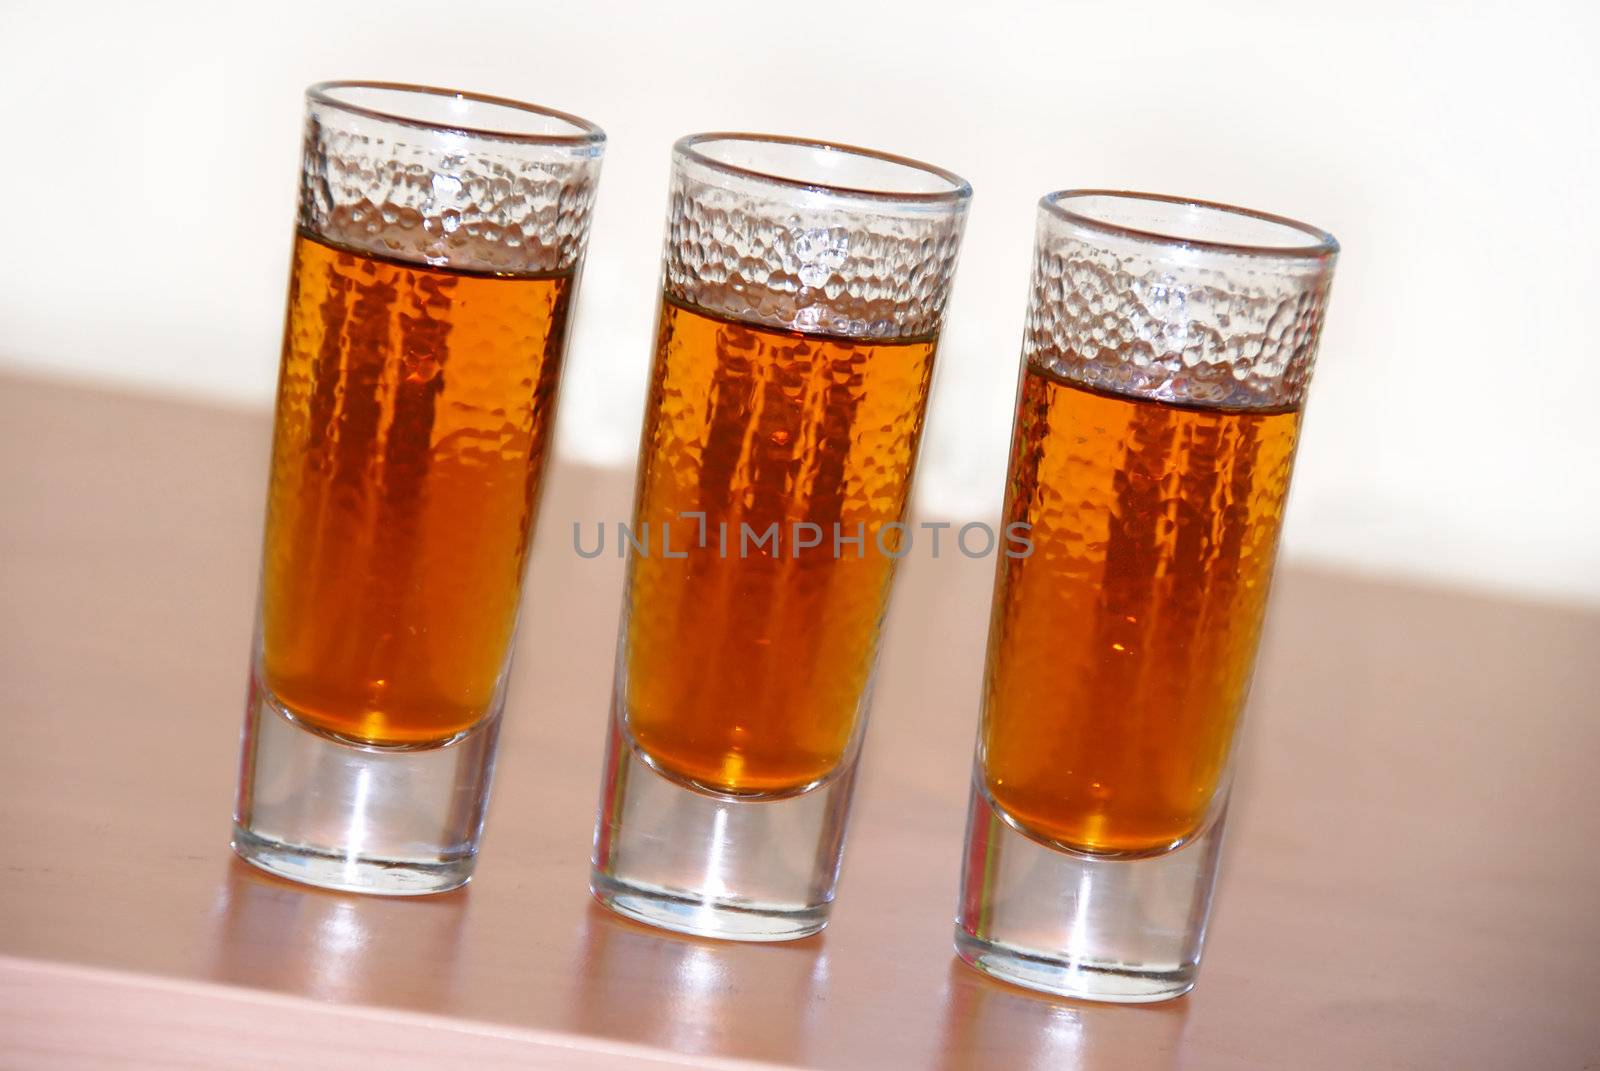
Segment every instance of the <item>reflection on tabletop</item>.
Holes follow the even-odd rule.
[[[710,1054],[785,1062],[806,1062],[810,1044],[816,1041],[814,1025],[828,986],[828,959],[824,935],[788,942],[752,945],[683,936],[655,930],[619,917],[592,902],[583,920],[573,966],[578,982],[573,1018],[582,1032],[619,1038],[687,1054]]]
[[[830,970],[826,934],[799,941],[751,945],[676,935],[636,924],[590,902],[581,918],[567,956],[575,983],[566,1020],[581,1034],[618,1039],[680,1053],[807,1065],[836,1054],[836,1040],[824,1036]],[[501,1017],[508,1008],[472,1007],[471,994],[462,989],[466,917],[471,894],[465,889],[437,896],[388,898],[332,892],[284,881],[232,858],[218,881],[210,922],[208,977],[223,983],[304,995],[322,1001]],[[1141,1067],[1176,1068],[1189,1007],[1188,998],[1145,1006],[1099,1005],[1032,994],[985,977],[952,958],[940,993],[937,1067],[950,1071],[1004,1060],[1008,1068],[1094,1068],[1136,1052],[1150,1057]],[[537,994],[505,995],[512,1003],[541,1003]]]
[[[1063,1071],[1134,1067],[1159,1071],[1177,1068],[1190,1001],[1188,997],[1152,1004],[1113,1005],[1044,996],[991,979],[952,959],[943,995],[940,1069],[996,1066],[1002,1057],[1008,1071],[1038,1068]],[[1147,1059],[1130,1065],[1129,1054],[1139,1054]]]
[[[391,898],[330,892],[277,878],[232,857],[214,900],[211,946],[216,952],[207,973],[220,982],[307,995],[319,1000],[435,1010],[453,1005],[468,893],[464,890],[426,897]]]

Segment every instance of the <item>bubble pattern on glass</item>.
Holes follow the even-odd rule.
[[[665,289],[680,301],[741,321],[780,328],[867,339],[920,338],[938,333],[949,292],[965,219],[966,202],[901,208],[893,204],[777,187],[763,197],[759,180],[731,180],[679,157],[675,162],[664,256]]]
[[[601,161],[601,146],[534,143],[418,127],[347,112],[338,106],[310,100],[307,109],[299,222],[303,228],[338,244],[365,252],[431,265],[487,272],[523,273],[567,271],[577,268],[586,244]]]
[[[1230,408],[1283,408],[1301,405],[1310,379],[1332,278],[1333,259],[1254,258],[1248,254],[1193,249],[1080,229],[1044,208],[1041,213],[1024,342],[1024,358],[1033,365],[1074,382],[1125,395],[1178,403]]]

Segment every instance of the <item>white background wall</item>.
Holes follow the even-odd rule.
[[[924,513],[965,514],[998,509],[1036,197],[1050,188],[1094,185],[1183,193],[1297,216],[1334,231],[1344,246],[1297,475],[1286,546],[1303,560],[1600,603],[1600,441],[1594,397],[1600,368],[1599,5],[1591,3],[1118,3],[1086,4],[799,2],[332,3],[98,5],[7,1],[0,5],[0,205],[0,363],[267,406],[275,377],[305,83],[338,76],[417,81],[526,98],[592,117],[612,135],[562,402],[561,446],[569,456],[631,464],[645,384],[670,141],[694,129],[745,129],[829,137],[925,158],[968,176],[977,192],[945,338],[919,493]]]

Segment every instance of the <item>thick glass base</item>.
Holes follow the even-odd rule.
[[[498,711],[468,732],[440,746],[428,748],[378,748],[342,741],[313,730],[296,720],[259,685],[252,690],[244,731],[242,765],[232,844],[236,853],[255,866],[289,879],[331,889],[389,895],[415,895],[441,892],[463,885],[472,876],[488,796],[500,719]]]
[[[667,777],[639,756],[614,721],[609,735],[591,881],[592,892],[603,904],[631,919],[677,932],[739,941],[783,941],[809,936],[826,926],[836,885],[855,766],[853,757],[839,773],[804,793],[777,798],[739,798],[699,791]]]
[[[972,794],[955,947],[961,959],[992,976],[1030,989],[1090,1000],[1130,1003],[1158,1001],[1177,997],[1193,987],[1198,971],[1223,834],[1224,805],[1203,832],[1168,853],[1140,858],[1100,858],[1049,846],[1026,836],[1002,817],[980,785]]]

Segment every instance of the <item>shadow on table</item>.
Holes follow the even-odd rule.
[[[467,895],[465,889],[427,897],[386,898],[328,891],[279,879],[233,857],[218,889],[213,915],[215,958],[205,973],[219,982],[301,994],[320,1000],[430,1009],[448,1005],[456,981]]]
[[[821,935],[799,941],[753,945],[681,936],[630,922],[591,902],[585,915],[573,966],[578,985],[574,1017],[583,1032],[655,1046],[687,1055],[713,1054],[785,1062],[802,1062],[827,982],[828,959]]]
[[[941,1069],[1004,1066],[1010,1071],[1028,1069],[1117,1068],[1177,1069],[1189,1004],[1187,998],[1146,1005],[1108,1005],[1035,994],[991,979],[952,959],[944,992]]]

